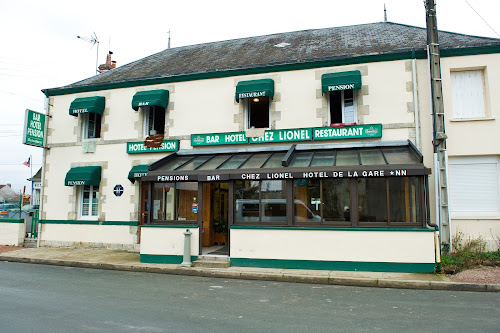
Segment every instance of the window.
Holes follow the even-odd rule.
[[[101,124],[101,120],[102,116],[100,114],[94,113],[85,113],[83,117],[83,135],[84,139],[96,138],[100,138]]]
[[[357,203],[359,220],[360,224],[371,222],[378,224],[385,222],[390,224],[393,223],[417,223],[421,221],[420,210],[421,212],[421,194],[419,177],[390,177],[388,178],[358,178],[357,183]]]
[[[469,215],[478,215],[482,216],[489,215],[500,215],[500,158],[497,156],[490,156],[486,157],[449,157],[449,183],[450,209],[452,216]]]
[[[165,108],[158,106],[145,106],[147,107],[142,107],[144,111],[144,135],[146,136],[154,134],[164,134],[165,122]]]
[[[268,223],[286,223],[286,181],[276,180],[267,180],[263,181],[236,181],[235,186],[235,219],[237,223],[241,222]]]
[[[484,74],[483,70],[468,70],[466,71],[455,71],[451,72],[452,105],[453,118],[459,119],[482,118],[486,117],[484,87]]]
[[[346,179],[298,179],[294,181],[294,222],[300,224],[304,222],[311,223],[322,223],[333,222],[350,224],[350,180]]]
[[[246,99],[247,116],[246,122],[246,126],[248,129],[253,128],[270,128],[269,115],[269,111],[270,99],[266,95],[261,97],[249,98]]]
[[[98,219],[98,193],[99,189],[98,186],[90,186],[84,185],[86,186],[80,186],[80,217],[83,219]]]
[[[194,182],[186,182],[182,183],[179,182],[175,183],[155,183],[153,187],[152,206],[152,220],[169,221],[197,221],[197,214],[193,210],[197,205],[198,184]]]
[[[355,95],[353,89],[349,89],[347,90],[338,90],[329,92],[329,120],[330,124],[341,123],[357,123],[357,110],[355,102]]]

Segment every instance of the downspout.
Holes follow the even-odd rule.
[[[420,141],[420,137],[419,128],[420,130],[419,121],[419,111],[418,90],[416,70],[416,64],[415,51],[412,51],[412,73],[413,89],[414,111],[415,136],[415,144],[418,149],[421,150]]]

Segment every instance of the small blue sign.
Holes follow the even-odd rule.
[[[118,196],[118,197],[122,195],[124,190],[123,186],[118,184],[114,187],[113,192],[116,195],[114,196]]]

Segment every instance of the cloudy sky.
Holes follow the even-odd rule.
[[[0,41],[0,184],[11,183],[17,192],[26,185],[29,193],[30,186],[26,179],[30,177],[30,169],[22,164],[32,154],[33,174],[41,167],[42,149],[21,144],[25,109],[44,112],[44,96],[40,90],[65,85],[95,75],[97,47],[76,37],[89,37],[95,33],[99,41],[99,64],[104,63],[107,51],[111,50],[118,66],[134,61],[167,48],[169,29],[171,33],[171,47],[291,31],[379,22],[384,20],[383,7],[386,3],[388,21],[416,26],[425,27],[425,8],[422,0],[317,0],[294,2],[288,0],[218,1],[196,1],[144,0],[140,1],[84,0],[0,0]],[[500,38],[488,25],[500,34],[500,0],[436,0],[437,6],[438,28],[442,30],[480,36]]]

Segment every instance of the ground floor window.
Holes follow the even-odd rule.
[[[98,217],[98,193],[99,189],[98,186],[80,186],[80,214],[81,218],[90,218],[90,219]]]
[[[151,217],[153,221],[197,221],[197,214],[193,207],[197,207],[198,184],[194,182],[186,182],[182,183],[179,182],[175,183],[155,183],[152,190],[152,209]]]
[[[286,223],[287,219],[286,214],[286,181],[278,180],[265,180],[261,181],[235,181],[235,219],[236,223],[240,222],[271,223]]]

